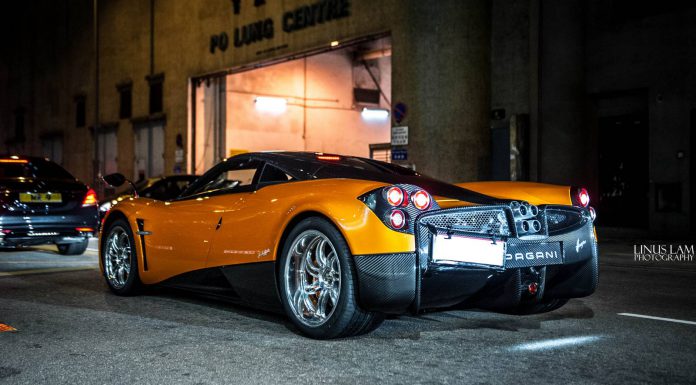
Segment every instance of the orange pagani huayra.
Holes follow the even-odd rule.
[[[332,338],[365,333],[379,325],[386,314],[417,313],[430,309],[452,307],[476,307],[521,314],[549,311],[561,306],[570,298],[588,296],[597,286],[597,248],[593,224],[594,216],[586,189],[524,182],[488,182],[448,184],[395,165],[362,158],[301,152],[249,153],[226,159],[193,183],[177,198],[167,202],[143,198],[127,198],[113,207],[104,219],[100,239],[100,266],[110,290],[122,295],[134,294],[142,285],[169,285],[224,296],[255,307],[284,311],[303,334],[317,338]],[[113,186],[127,182],[121,174],[104,177]]]

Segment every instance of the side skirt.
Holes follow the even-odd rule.
[[[193,292],[207,296],[219,297],[227,300],[263,310],[279,312],[283,312],[278,296],[276,285],[274,262],[259,262],[246,264],[222,266],[202,269],[189,272],[173,277],[159,284],[159,285]]]

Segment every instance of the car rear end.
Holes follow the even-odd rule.
[[[444,209],[423,188],[407,184],[398,184],[377,189],[359,197],[391,231],[413,234],[415,241],[415,251],[375,255],[355,255],[355,262],[359,280],[361,306],[369,310],[397,313],[463,305],[506,311],[592,294],[597,286],[597,245],[593,226],[594,212],[585,199],[578,199],[577,205],[549,204],[536,206],[524,201],[498,199],[474,204],[461,200],[459,206],[453,205],[451,198],[439,200],[448,204]]]
[[[48,244],[57,244],[60,251],[65,250],[67,254],[76,254],[75,250],[85,247],[89,237],[94,236],[98,221],[96,193],[71,175],[60,166],[48,160],[41,158],[11,156],[13,157],[0,157],[0,246],[9,247]],[[81,247],[70,247],[75,244]]]

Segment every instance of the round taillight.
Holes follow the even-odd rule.
[[[429,208],[431,204],[431,199],[429,194],[423,190],[419,190],[412,195],[412,201],[415,207],[420,210],[425,210]]]
[[[592,221],[595,221],[597,216],[596,211],[593,207],[589,207],[589,210]]]
[[[589,205],[590,199],[588,191],[584,188],[580,188],[578,191],[578,202],[583,206],[581,207],[586,207]]]
[[[389,204],[393,206],[399,206],[403,204],[405,200],[405,196],[404,192],[401,188],[397,187],[392,187],[387,190],[386,197]]]
[[[390,217],[390,223],[391,227],[395,229],[399,229],[403,228],[406,224],[406,217],[405,213],[401,210],[395,210],[391,212]]]

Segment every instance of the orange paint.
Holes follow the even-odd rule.
[[[491,182],[478,182],[458,183],[456,185],[467,189],[498,198],[507,199],[523,200],[535,205],[554,204],[572,205],[569,186],[556,185],[531,182],[489,181]]]

